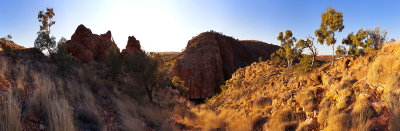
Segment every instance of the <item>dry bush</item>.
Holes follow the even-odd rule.
[[[329,111],[331,110],[331,106],[333,103],[333,98],[331,96],[327,96],[323,98],[319,106],[319,113],[317,117],[318,123],[322,124],[326,124],[327,122],[327,120],[329,116]]]
[[[20,130],[22,129],[22,125],[20,120],[21,114],[21,109],[19,101],[14,96],[11,90],[7,92],[5,92],[4,95],[5,98],[1,105],[3,107],[1,111],[0,109],[0,130],[5,131],[15,131]]]
[[[49,105],[49,129],[53,131],[72,131],[76,130],[74,123],[73,118],[72,112],[67,100],[63,98],[54,98],[56,99],[52,99],[51,105]]]
[[[5,79],[5,75],[7,72],[8,64],[7,60],[8,61],[5,57],[0,57],[0,79],[1,81]]]
[[[310,89],[307,89],[298,93],[298,94],[295,98],[298,103],[299,101],[300,106],[305,110],[303,111],[310,112],[314,111],[315,105],[317,101],[315,92],[313,91],[316,89],[312,88],[308,88]]]
[[[67,97],[72,103],[76,103],[79,105],[74,113],[75,119],[77,123],[77,128],[79,128],[79,130],[101,130],[103,127],[103,120],[101,116],[100,117],[99,108],[97,104],[96,106],[96,100],[92,92],[88,89],[89,87],[90,86],[79,84],[76,80],[66,81],[67,85],[66,88],[69,93]]]
[[[15,68],[16,76],[16,87],[20,89],[24,89],[26,81],[28,80],[27,73],[27,67],[23,65],[17,65],[17,68]]]
[[[333,115],[328,118],[328,125],[325,129],[325,130],[330,131],[345,131],[350,130],[351,126],[351,119],[349,115],[345,113],[338,113],[340,114]]]
[[[360,131],[363,130],[365,131],[368,130],[368,127],[366,127],[366,123],[369,119],[371,117],[375,114],[375,112],[372,106],[370,101],[367,98],[363,97],[361,98],[360,98],[356,101],[353,109],[351,113],[352,121],[352,123],[353,127]]]
[[[397,73],[391,77],[388,79],[387,79],[384,90],[382,96],[381,96],[384,101],[388,103],[389,108],[392,114],[392,117],[391,115],[389,126],[391,130],[400,130],[400,125],[397,123],[400,122],[400,99],[400,74]]]
[[[123,128],[121,129],[128,131],[144,131],[146,128],[146,124],[142,121],[139,118],[138,111],[137,113],[137,108],[138,104],[128,96],[120,96],[120,98],[112,100],[116,103],[116,104],[118,111],[118,117],[120,120]]]
[[[280,111],[273,113],[271,120],[268,123],[268,124],[272,130],[281,131],[294,130],[297,128],[300,121],[304,121],[305,119],[305,114],[303,113],[295,113],[292,109],[288,108],[287,108]]]
[[[268,106],[272,104],[272,99],[269,97],[264,96],[261,96],[257,97],[255,101],[256,105],[260,108],[262,108],[266,106]]]
[[[50,79],[47,75],[45,75],[37,73],[32,73],[33,76],[32,76],[34,84],[36,88],[32,93],[30,97],[27,102],[27,111],[24,112],[25,119],[26,118],[35,114],[36,114],[43,117],[44,118],[48,118],[47,114],[49,110],[49,106],[53,103],[51,103],[51,99],[55,98],[57,96],[57,92],[55,92],[54,87],[54,85]]]
[[[186,117],[185,117],[180,120],[178,120],[178,122],[193,128],[194,129],[199,130],[197,129],[206,130],[230,130],[235,131],[250,130],[252,129],[251,118],[248,118],[237,114],[237,112],[230,110],[224,110],[226,109],[221,110],[218,114],[215,112],[211,110],[205,108],[205,106],[201,106],[199,107],[191,108],[190,111],[194,115],[187,114]]]

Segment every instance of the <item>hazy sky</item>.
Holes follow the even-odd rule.
[[[56,38],[65,37],[69,39],[79,24],[83,24],[97,34],[102,34],[110,29],[116,42],[121,49],[125,48],[128,37],[133,35],[140,41],[143,48],[147,51],[181,51],[192,37],[204,31],[214,30],[242,40],[258,40],[273,44],[280,45],[276,38],[279,32],[289,29],[293,31],[295,38],[304,38],[308,35],[314,36],[314,31],[319,28],[321,19],[320,15],[330,6],[343,13],[345,29],[338,34],[337,45],[341,43],[342,38],[351,32],[356,32],[361,28],[368,29],[379,25],[388,32],[388,38],[400,39],[400,1],[376,0],[312,0],[207,0],[112,0],[0,0],[0,10],[1,14],[0,25],[0,38],[12,34],[14,42],[27,47],[32,47],[40,24],[37,19],[37,15],[40,10],[44,10],[48,7],[54,8],[56,24],[52,28],[52,33]],[[331,54],[331,48],[317,43],[320,54]]]

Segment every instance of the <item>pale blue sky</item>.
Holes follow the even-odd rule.
[[[0,27],[0,38],[11,33],[15,42],[27,47],[32,47],[40,24],[37,19],[37,15],[40,10],[44,10],[48,7],[54,8],[56,15],[53,19],[57,22],[52,28],[52,34],[58,39],[62,36],[69,39],[79,24],[83,24],[98,35],[110,30],[120,49],[125,47],[128,36],[134,35],[140,41],[143,48],[147,51],[179,51],[183,49],[191,38],[204,31],[214,30],[242,40],[259,40],[277,45],[281,44],[276,39],[279,32],[289,29],[293,31],[295,38],[304,38],[308,35],[314,36],[314,31],[319,27],[321,19],[320,15],[330,6],[343,13],[345,29],[338,34],[337,46],[345,35],[351,32],[356,32],[361,28],[368,29],[379,25],[388,32],[388,38],[400,39],[400,16],[399,1],[378,0],[307,0],[186,0],[82,0],[0,0],[0,10],[1,14]],[[331,54],[331,47],[317,45],[321,55]]]

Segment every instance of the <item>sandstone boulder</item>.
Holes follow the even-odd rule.
[[[90,29],[87,28],[83,25],[79,25],[75,32],[71,37],[71,38],[72,39],[67,41],[67,49],[72,55],[76,57],[80,60],[85,63],[88,63],[94,60],[97,61],[105,61],[107,58],[110,49],[114,49],[118,52],[120,51],[119,50],[116,45],[111,38],[112,36],[110,31],[104,34],[99,35],[95,34],[92,33]],[[116,47],[114,48],[111,47]]]
[[[224,84],[225,80],[229,79],[234,72],[240,67],[244,67],[256,61],[261,57],[265,60],[268,59],[271,53],[279,49],[279,46],[272,45],[257,41],[240,41],[213,31],[200,34],[189,41],[185,50],[179,58],[177,58],[172,69],[172,76],[178,76],[181,80],[185,81],[185,86],[189,88],[189,98],[204,98],[211,97],[220,91],[220,86]]]
[[[135,40],[137,39],[133,36],[129,36],[128,39],[128,41],[125,49],[122,50],[121,55],[121,56],[128,55],[132,55],[133,52],[138,51],[142,51],[141,47],[140,42],[139,40]]]

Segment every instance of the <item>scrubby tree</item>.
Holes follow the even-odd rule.
[[[318,42],[323,45],[324,43],[329,46],[333,45],[332,46],[332,54],[333,52],[332,59],[332,66],[334,62],[334,57],[335,49],[334,44],[336,43],[335,32],[340,32],[344,29],[343,20],[343,14],[340,12],[331,7],[329,7],[322,15],[321,13],[322,22],[321,20],[320,28],[315,31],[315,35],[318,39]]]
[[[54,22],[52,19],[55,15],[53,8],[48,8],[47,7],[46,12],[40,11],[38,15],[38,20],[43,24],[40,27],[40,31],[42,31],[46,33],[46,34],[50,34],[50,27],[55,24],[55,20]]]
[[[369,31],[368,30],[360,29],[355,35],[352,31],[350,34],[349,33],[346,39],[345,37],[342,41],[342,43],[347,45],[349,46],[348,55],[360,55],[365,53],[365,51],[369,51],[372,50],[371,45],[373,40],[370,38],[368,38]]]
[[[55,21],[53,21],[53,18],[55,15],[53,8],[47,8],[47,12],[41,11],[38,13],[38,17],[39,23],[40,21],[42,25],[40,25],[40,31],[36,34],[39,34],[34,43],[34,47],[40,51],[47,50],[51,57],[54,52],[54,50],[52,50],[56,47],[56,43],[55,39],[57,39],[53,36],[50,37],[50,31],[51,33],[50,27],[55,24]]]
[[[346,56],[347,53],[345,52],[347,52],[345,47],[341,45],[337,47],[336,53],[337,57],[341,57]]]
[[[124,64],[128,73],[129,72],[130,76],[134,78],[139,87],[144,87],[148,95],[150,102],[153,102],[153,99],[152,94],[154,89],[161,86],[162,83],[165,83],[166,77],[166,69],[161,66],[159,66],[159,61],[161,56],[159,54],[151,53],[146,53],[143,51],[137,51],[130,55],[124,56],[123,62],[123,66]]]
[[[180,79],[178,76],[174,76],[172,79],[172,84],[173,82],[174,88],[175,86],[177,90],[182,94],[188,94],[186,93],[190,90],[188,88],[184,86],[184,84],[185,82],[181,80]]]
[[[12,37],[9,33],[6,37],[9,42],[12,38]]]
[[[371,47],[375,50],[377,50],[381,48],[383,44],[387,41],[386,34],[387,36],[387,31],[385,30],[381,30],[379,25],[378,27],[374,27],[376,28],[370,30],[369,32],[369,36],[372,40]]]
[[[290,30],[286,30],[284,36],[283,32],[280,32],[277,38],[280,42],[281,40],[281,46],[284,52],[285,57],[287,62],[288,67],[292,66],[293,60],[301,54],[301,50],[296,45],[294,48],[294,42],[296,42],[297,41]]]
[[[107,62],[108,70],[109,74],[110,74],[112,79],[115,80],[117,80],[116,79],[120,73],[122,68],[122,58],[120,57],[119,50],[114,41],[109,51],[108,56]]]
[[[297,43],[296,45],[302,48],[306,48],[310,51],[311,57],[310,56],[311,60],[311,68],[315,67],[314,66],[314,64],[316,57],[318,54],[317,48],[315,46],[313,42],[314,42],[314,38],[309,36],[305,39],[307,40],[300,39]]]
[[[54,59],[53,59],[57,66],[60,71],[64,73],[71,73],[72,69],[72,63],[74,59],[74,58],[71,54],[67,52],[66,42],[67,40],[63,37],[58,41],[57,46],[55,49],[55,52],[53,56]]]
[[[282,66],[283,65],[285,64],[285,53],[283,49],[284,48],[281,48],[279,49],[275,52],[271,54],[270,59],[271,64],[278,65]]]

